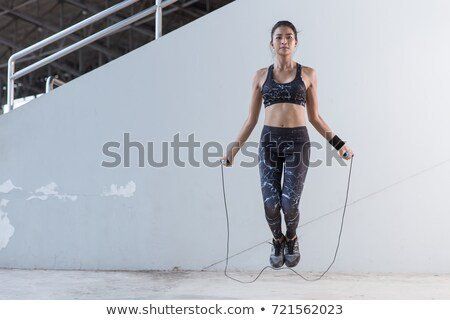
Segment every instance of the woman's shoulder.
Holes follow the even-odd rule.
[[[268,72],[268,66],[256,70],[256,72],[254,72],[253,80],[254,84],[255,85],[260,89],[264,83],[266,79]]]
[[[315,76],[316,72],[314,68],[312,67],[301,64],[300,63],[302,70],[302,74],[303,72],[306,76],[311,77]]]
[[[301,74],[303,81],[304,79],[305,84],[307,87],[308,88],[313,84],[317,82],[317,77],[315,69],[313,67],[301,65]]]
[[[266,75],[269,68],[269,66],[267,66],[262,68],[261,68],[257,70],[256,71],[256,75],[258,75],[263,76],[265,73]]]

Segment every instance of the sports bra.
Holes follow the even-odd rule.
[[[267,76],[265,81],[261,89],[261,91],[264,102],[265,107],[269,106],[276,103],[291,103],[301,105],[306,107],[306,87],[301,76],[301,65],[296,62],[297,66],[296,75],[293,81],[286,83],[278,83],[274,81],[273,74],[273,70],[274,66],[273,64],[269,66]]]

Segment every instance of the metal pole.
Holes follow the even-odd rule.
[[[162,34],[162,13],[161,0],[155,0],[156,9],[155,14],[155,38],[158,39]]]
[[[5,106],[3,111],[6,115],[9,111],[13,109],[14,93],[14,81],[13,77],[15,66],[15,62],[12,58],[12,55],[8,61],[7,80],[7,102]]]
[[[53,85],[52,82],[53,76],[49,76],[48,78],[47,76],[46,83],[46,88],[45,92],[47,93],[51,91],[53,89]]]
[[[48,76],[46,80],[46,88],[45,92],[48,93],[52,90],[54,89],[54,85],[62,86],[62,85],[66,83],[64,82],[63,81],[58,79],[57,76]]]

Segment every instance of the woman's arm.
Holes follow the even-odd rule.
[[[247,117],[245,121],[234,142],[228,148],[226,154],[221,158],[228,161],[227,167],[233,163],[233,160],[236,155],[248,138],[256,125],[258,121],[260,111],[262,102],[262,95],[260,89],[260,79],[263,69],[259,69],[253,77],[252,86],[252,93],[251,102],[249,108],[249,112]]]
[[[310,82],[306,95],[307,101],[307,112],[309,121],[320,134],[328,141],[333,138],[335,134],[320,115],[318,109],[317,86],[317,74],[314,69],[309,67],[310,68],[305,68],[306,74]],[[341,158],[346,151],[348,155],[345,159],[349,159],[353,154],[352,150],[345,144],[338,151]]]

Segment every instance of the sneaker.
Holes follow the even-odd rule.
[[[273,244],[270,257],[270,262],[271,266],[275,268],[279,268],[283,266],[284,262],[284,249],[286,241],[285,237],[283,237],[282,243],[277,240],[273,239]]]
[[[294,240],[292,240],[286,239],[286,244],[284,249],[284,253],[285,265],[288,267],[294,267],[299,263],[300,259],[299,247],[298,242],[298,237],[296,236]]]

